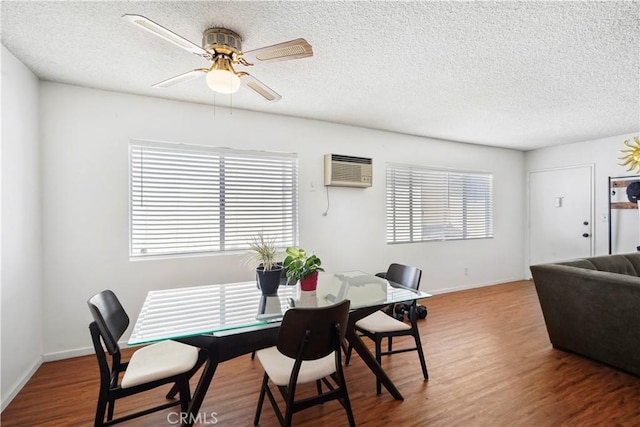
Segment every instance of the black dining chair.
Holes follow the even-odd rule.
[[[266,394],[282,426],[290,426],[294,413],[331,400],[338,400],[346,411],[349,425],[355,427],[355,423],[344,377],[341,358],[341,345],[347,325],[350,303],[348,299],[331,306],[318,308],[292,308],[285,312],[278,335],[276,346],[257,351],[257,357],[265,370],[253,425],[258,426]],[[299,384],[316,382],[317,395],[297,400],[295,398],[296,388]],[[284,417],[269,386],[270,381],[276,385],[283,397],[286,405]],[[326,386],[327,391],[323,390],[322,384]]]
[[[189,380],[200,365],[199,356],[203,358],[204,354],[199,355],[199,350],[195,347],[169,340],[146,346],[134,352],[128,362],[122,362],[120,348],[118,342],[129,325],[129,318],[117,297],[111,290],[105,290],[88,299],[88,305],[94,320],[89,327],[98,362],[100,374],[100,386],[94,426],[108,426],[162,410],[179,404],[182,412],[187,412],[190,396]],[[179,392],[179,400],[175,400],[147,409],[118,418],[113,418],[116,400],[158,387],[166,384],[174,384]],[[111,357],[111,363],[107,360],[107,352]]]
[[[428,379],[428,373],[417,323],[417,301],[403,304],[408,308],[408,315],[409,323],[393,318],[395,308],[393,304],[388,307],[386,311],[379,310],[355,323],[356,330],[363,335],[373,340],[375,344],[375,353],[376,361],[381,364],[381,356],[411,351],[417,351],[421,365],[424,380]],[[389,266],[386,274],[379,274],[388,280],[418,291],[422,272],[419,268],[400,264],[394,263]],[[393,349],[393,337],[412,336],[415,342],[415,346],[407,348]],[[352,349],[349,345],[346,353],[345,364],[349,364]],[[376,393],[381,395],[381,381],[376,379]],[[384,338],[388,339],[387,351],[382,351],[382,342]]]

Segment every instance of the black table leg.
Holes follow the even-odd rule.
[[[204,370],[198,382],[198,384],[190,402],[187,414],[182,426],[187,427],[193,426],[194,422],[198,418],[198,414],[218,365],[218,362],[215,357],[210,356],[206,361]]]
[[[201,348],[201,354],[197,363],[198,369],[204,362],[204,369],[201,375],[195,390],[191,397],[187,413],[181,414],[182,426],[187,427],[191,427],[198,418],[198,414],[218,365],[221,360],[218,353],[219,343],[219,338],[211,335],[196,336],[183,338],[176,340],[184,343]],[[175,390],[175,385],[169,393],[169,395]],[[201,357],[203,352],[206,356],[206,358]]]
[[[357,333],[355,327],[355,323],[359,320],[381,308],[382,307],[369,307],[365,309],[356,310],[350,313],[349,320],[345,336],[349,343],[369,368],[376,376],[381,381],[384,386],[396,400],[404,400],[402,395],[383,369],[377,362],[374,355],[370,352],[368,348]]]
[[[187,414],[183,414],[183,427],[191,427],[198,418],[200,409],[219,363],[257,350],[275,345],[279,328],[279,323],[250,328],[246,328],[240,331],[233,331],[221,332],[215,335],[204,335],[183,338],[175,340],[204,349],[207,359],[199,358],[198,367],[204,362],[205,366],[196,388],[192,395]]]

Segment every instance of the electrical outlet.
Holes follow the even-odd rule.
[[[311,181],[310,184],[310,192],[316,192],[316,183],[315,181]]]
[[[464,269],[464,275],[467,276],[468,274],[468,269],[466,266]]]

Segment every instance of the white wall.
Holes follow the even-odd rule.
[[[541,149],[527,152],[525,156],[526,172],[540,170],[587,164],[594,164],[595,184],[594,195],[595,219],[593,233],[595,241],[595,255],[606,255],[608,251],[608,212],[609,198],[608,177],[613,176],[617,177],[622,176],[638,175],[635,171],[627,172],[625,167],[620,166],[621,149],[624,149],[623,141],[630,139],[638,134],[625,134],[596,140]],[[636,246],[640,244],[638,237],[638,212],[634,210],[614,210],[612,214],[613,220],[613,241],[615,245],[612,252],[617,253],[636,252]],[[528,259],[529,238],[528,231],[525,231],[526,243],[525,249],[526,259]]]
[[[381,271],[394,260],[423,268],[422,290],[440,292],[521,279],[523,268],[523,220],[524,156],[521,152],[440,141],[315,121],[237,110],[230,111],[208,106],[114,93],[45,82],[41,86],[41,100],[45,297],[44,352],[48,360],[81,353],[90,345],[87,328],[90,318],[85,302],[91,295],[105,288],[114,289],[134,319],[148,290],[154,289],[252,279],[252,273],[243,266],[240,255],[224,255],[130,262],[128,258],[128,145],[130,138],[135,138],[299,153],[300,184],[300,243],[306,250],[315,250],[329,271],[356,269],[371,272]],[[425,243],[387,246],[385,240],[385,165],[387,161],[494,172],[495,239],[487,240]],[[374,158],[374,186],[368,189],[330,188],[330,210],[325,218],[326,198],[323,185],[323,155],[330,152]],[[314,193],[310,191],[312,181],[318,187]]]
[[[43,351],[42,338],[43,315],[42,310],[42,266],[39,145],[38,79],[2,45],[2,115],[1,202],[2,209],[1,226],[1,394],[3,410],[41,363]]]

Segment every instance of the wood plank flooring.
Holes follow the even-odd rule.
[[[356,354],[345,371],[356,421],[359,426],[614,426],[640,426],[640,379],[581,357],[553,349],[549,342],[533,283],[524,281],[434,296],[425,302],[429,311],[428,318],[419,324],[431,379],[423,382],[416,352],[393,355],[383,359],[383,366],[405,397],[404,402],[396,401],[383,389],[383,395],[376,396],[374,378]],[[44,364],[0,417],[3,426],[86,426],[92,424],[98,385],[98,371],[94,355]],[[219,367],[202,409],[202,425],[248,426],[252,424],[262,373],[261,365],[247,355],[224,363]],[[347,424],[344,411],[336,401],[294,415],[294,425],[335,427]],[[168,409],[121,425],[138,426],[175,426],[175,416]],[[115,411],[127,411],[162,399],[165,389],[121,402]],[[275,426],[277,421],[270,406],[266,402],[261,421],[261,426]]]

